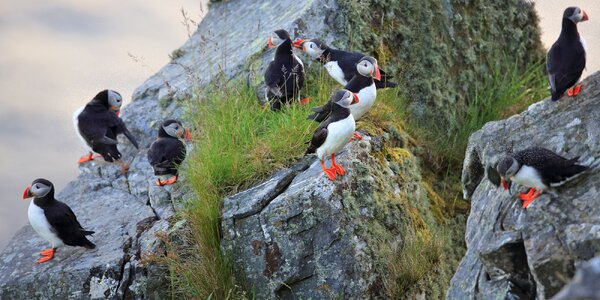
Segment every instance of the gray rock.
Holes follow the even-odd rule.
[[[565,98],[555,103],[548,99],[532,105],[525,112],[507,119],[489,123],[470,137],[462,177],[464,196],[471,201],[471,212],[468,220],[465,238],[468,250],[452,280],[451,287],[447,295],[447,299],[512,298],[529,298],[546,299],[556,294],[574,274],[579,264],[594,257],[600,250],[600,208],[598,204],[600,183],[597,161],[600,156],[600,107],[598,103],[600,96],[600,73],[586,79],[581,93],[575,98]],[[536,199],[526,210],[522,209],[514,187],[512,195],[488,181],[485,176],[487,166],[493,166],[504,153],[518,151],[533,146],[543,146],[567,157],[581,156],[580,161],[584,163],[594,163],[591,170]]]
[[[583,300],[600,299],[600,257],[596,257],[585,263],[577,272],[575,276],[556,296],[551,299],[555,300]]]
[[[401,162],[391,160],[382,162],[375,158],[376,149],[383,149],[381,140],[366,136],[364,141],[351,143],[337,158],[349,173],[333,182],[325,178],[319,162],[306,158],[290,169],[279,172],[262,184],[226,199],[224,204],[222,225],[223,233],[222,247],[231,254],[244,279],[255,289],[257,298],[264,299],[329,299],[343,295],[344,299],[362,299],[384,297],[385,291],[379,288],[382,274],[375,264],[380,257],[376,249],[382,241],[401,240],[400,228],[404,227],[405,212],[396,200],[406,195],[414,205],[422,205],[425,216],[431,218],[427,193],[420,184],[420,176],[416,159],[410,155]],[[375,235],[376,227],[382,231]]]

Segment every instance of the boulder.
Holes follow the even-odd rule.
[[[222,225],[223,231],[222,248],[231,255],[243,279],[253,290],[259,299],[328,299],[342,296],[346,299],[368,299],[387,296],[382,286],[383,276],[386,276],[382,253],[383,245],[391,243],[401,244],[404,240],[403,233],[417,225],[410,221],[410,217],[423,218],[425,224],[435,224],[431,211],[429,195],[421,180],[417,159],[405,149],[397,147],[390,151],[396,155],[385,154],[389,147],[395,143],[384,138],[364,136],[364,140],[351,143],[336,157],[339,164],[345,167],[348,174],[332,182],[324,176],[319,160],[312,156],[307,156],[292,167],[278,172],[261,184],[225,199]],[[427,229],[424,234],[432,234]]]
[[[600,207],[598,194],[600,190],[600,170],[597,163],[600,156],[600,74],[596,73],[584,81],[582,92],[575,98],[566,97],[556,102],[547,99],[534,104],[522,113],[504,120],[488,123],[470,137],[462,174],[464,197],[471,201],[471,211],[468,219],[465,237],[468,249],[453,279],[447,295],[448,299],[508,298],[543,299],[550,298],[558,293],[585,261],[592,259],[600,250]],[[517,187],[513,187],[512,194],[492,184],[486,177],[488,167],[495,165],[502,155],[533,146],[545,147],[567,157],[580,157],[580,162],[591,165],[590,170],[549,192],[543,194],[524,210],[516,193]]]

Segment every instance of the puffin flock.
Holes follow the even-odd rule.
[[[313,108],[314,113],[306,118],[320,123],[310,141],[306,154],[315,153],[327,178],[332,181],[348,172],[335,161],[335,156],[347,144],[355,139],[363,139],[356,131],[356,121],[365,115],[375,103],[378,89],[396,87],[397,83],[390,81],[392,77],[383,71],[374,57],[332,48],[318,39],[297,39],[293,41],[287,31],[281,29],[273,32],[267,43],[269,48],[276,48],[274,58],[267,67],[264,76],[266,88],[265,98],[273,111],[280,111],[283,106],[295,103],[309,104],[310,98],[299,99],[305,80],[304,63],[293,51],[299,50],[324,66],[330,76],[344,87],[332,93],[328,101],[322,106]],[[545,148],[532,147],[504,157],[487,172],[490,181],[507,189],[514,183],[530,188],[529,192],[519,194],[524,209],[543,192],[588,169],[588,167],[577,163],[579,158],[567,159]],[[117,136],[123,134],[137,150],[138,144],[134,136],[120,117],[120,111],[123,101],[119,93],[112,90],[105,90],[100,92],[89,102],[74,113],[73,120],[74,126],[88,153],[79,159],[79,165],[101,158],[108,163],[119,163],[123,172],[128,172],[128,165],[122,162],[122,156],[117,147],[118,143]],[[69,206],[55,199],[53,183],[45,179],[36,179],[24,190],[23,199],[33,198],[29,205],[28,216],[32,228],[50,244],[51,248],[41,251],[37,262],[44,263],[53,259],[57,248],[64,245],[93,249],[97,246],[87,238],[95,231],[85,230]],[[577,23],[588,20],[588,15],[578,7],[569,7],[564,11],[560,36],[550,49],[547,56],[547,70],[550,89],[553,101],[561,99],[565,93],[570,97],[575,97],[582,90],[581,77],[586,61],[586,44],[577,31]],[[178,167],[186,157],[186,142],[191,140],[191,133],[179,120],[169,119],[163,121],[159,127],[157,139],[152,143],[147,153],[149,163],[157,177],[156,186],[174,185],[178,177]],[[324,161],[331,156],[331,167],[327,168]]]

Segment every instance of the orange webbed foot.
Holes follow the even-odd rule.
[[[302,99],[298,102],[302,105],[305,105],[310,103],[311,99],[310,97],[307,97]]]
[[[569,97],[573,97],[578,95],[581,89],[582,85],[581,83],[567,90],[567,94]]]
[[[46,254],[41,254],[44,256],[37,260],[38,263],[42,263],[47,262],[53,259],[54,258],[55,250],[56,249],[46,249],[48,250],[43,250],[42,253],[48,253]]]
[[[176,177],[178,176],[174,176],[166,180],[157,179],[156,184],[156,185],[160,186],[169,185],[176,183],[178,178]]]
[[[523,208],[526,209],[541,193],[541,191],[534,188],[532,188],[527,192],[529,193],[525,194],[521,193],[519,196],[520,199],[524,201],[522,205]]]
[[[345,169],[340,165],[337,165],[337,163],[334,167],[336,171],[336,173],[342,176],[344,176],[346,173]]]
[[[334,180],[336,179],[337,175],[337,173],[335,167],[332,166],[332,168],[326,168],[323,160],[321,160],[321,165],[323,170],[328,178],[333,181]]]
[[[353,134],[353,138],[360,140],[362,140],[363,137],[357,132],[354,132]]]
[[[54,249],[50,248],[51,249],[46,249],[41,251],[40,254],[42,256],[44,256],[53,255],[54,251]]]
[[[78,164],[80,164],[90,161],[94,160],[94,158],[93,153],[91,153],[87,154],[89,155],[83,156],[78,160]]]

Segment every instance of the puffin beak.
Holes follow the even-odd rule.
[[[585,21],[589,20],[589,18],[586,12],[585,11],[581,11],[583,12],[583,15],[581,21]]]
[[[33,196],[30,191],[30,186],[28,186],[25,190],[23,194],[23,200],[33,197]]]
[[[379,81],[381,80],[381,76],[380,71],[378,65],[374,65],[375,71],[375,76],[373,78]]]
[[[189,130],[189,129],[186,128],[185,131],[185,139],[186,141],[190,141],[192,140],[192,136]]]
[[[306,41],[301,39],[296,39],[293,43],[293,47],[296,48],[301,49],[302,47],[303,49],[302,44]]]
[[[273,45],[272,41],[272,37],[270,37],[267,44],[268,46],[268,48],[277,48]]]
[[[359,97],[354,93],[352,93],[354,99],[352,103],[350,104],[355,104],[359,103]]]
[[[117,110],[115,113],[117,117],[120,117],[120,110]]]
[[[505,190],[509,190],[512,184],[512,182],[508,181],[508,182],[503,179],[505,178],[501,178],[501,183],[504,189]]]

